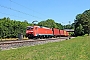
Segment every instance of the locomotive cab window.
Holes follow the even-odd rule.
[[[32,27],[27,27],[27,30],[32,30],[34,28]]]

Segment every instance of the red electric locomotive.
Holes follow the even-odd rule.
[[[26,35],[30,40],[30,38],[39,37],[39,38],[46,37],[52,37],[53,36],[53,32],[51,28],[44,27],[38,26],[28,26],[26,31]]]

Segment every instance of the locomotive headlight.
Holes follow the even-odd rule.
[[[28,31],[25,32],[28,33]]]
[[[26,31],[26,33],[33,33],[33,31]]]
[[[34,31],[29,31],[32,32]]]

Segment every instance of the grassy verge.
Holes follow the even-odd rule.
[[[90,36],[82,36],[84,37],[79,37],[69,40],[63,41],[61,42],[49,43],[42,45],[33,46],[29,47],[24,47],[13,50],[12,48],[12,50],[0,51],[0,60],[90,60]]]

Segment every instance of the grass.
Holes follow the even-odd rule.
[[[16,49],[7,50],[3,51],[0,51],[0,60],[90,60],[90,36],[85,36],[81,37],[77,37],[73,39],[60,42],[49,43],[42,45],[33,46],[29,47],[24,47]]]

